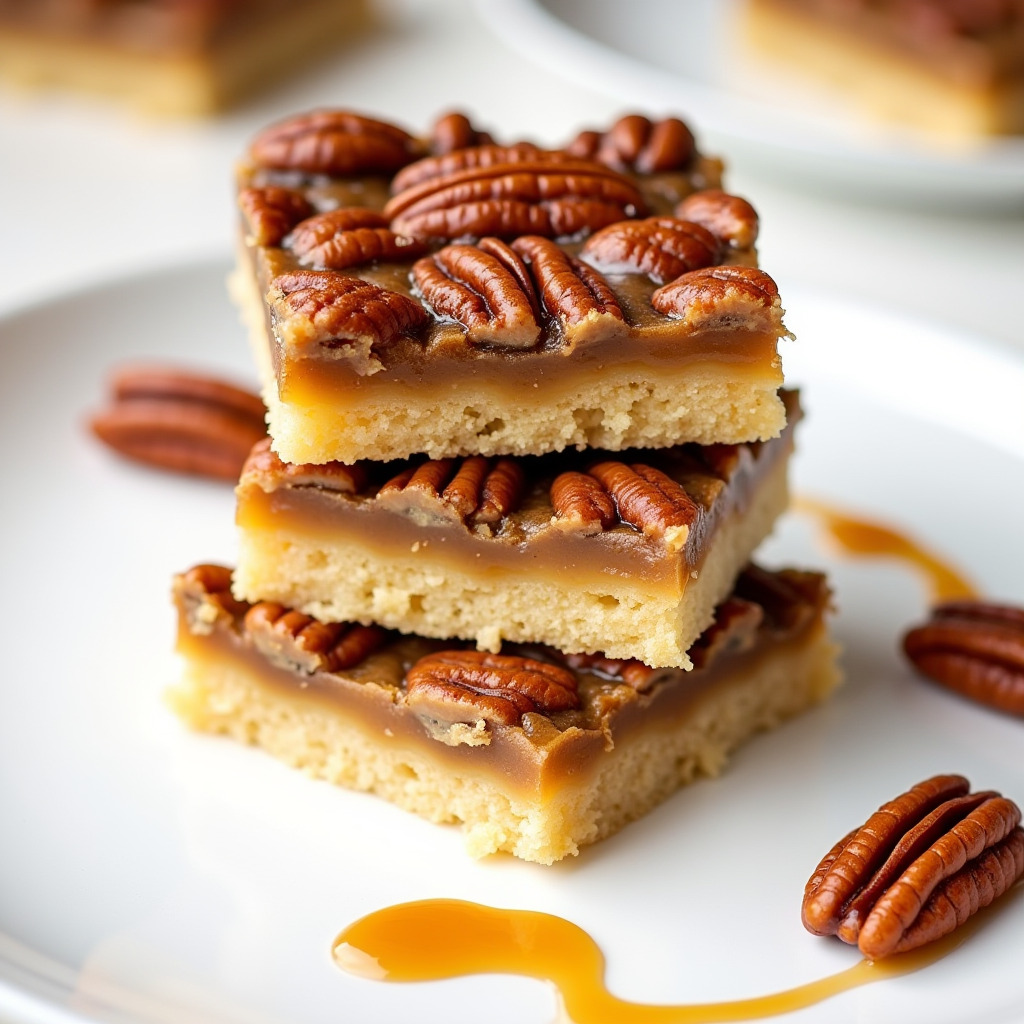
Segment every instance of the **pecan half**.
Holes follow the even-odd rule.
[[[485,144],[427,157],[407,166],[394,177],[391,188],[392,194],[396,195],[423,182],[440,178],[456,173],[477,168],[489,168],[497,165],[541,160],[551,163],[565,162],[571,158],[565,153],[545,151],[531,143],[523,142],[510,145]]]
[[[640,115],[626,115],[613,124],[607,132],[582,131],[566,148],[566,152],[575,157],[593,159],[618,170],[632,170],[642,174],[647,174],[683,170],[690,166],[696,153],[695,139],[687,126],[677,118],[668,118],[655,123]]]
[[[661,538],[670,550],[680,550],[686,543],[690,530],[700,518],[703,510],[695,503],[681,486],[660,470],[641,464],[628,465],[617,461],[606,461],[591,467],[588,472],[604,487],[614,500],[619,518],[647,535]]]
[[[300,192],[290,189],[277,187],[245,188],[239,193],[238,202],[246,221],[249,235],[254,245],[265,246],[277,246],[296,224],[314,213],[313,207]]]
[[[396,126],[343,110],[320,110],[293,117],[273,125],[259,134],[250,147],[250,158],[260,167],[336,176],[344,176],[374,173],[391,174],[418,157],[421,151],[412,136]]]
[[[1024,716],[1024,609],[975,601],[958,601],[945,603],[933,608],[930,621],[909,631],[904,637],[903,646],[906,655],[920,672],[936,682],[975,701],[1017,716]]]
[[[610,528],[618,522],[614,501],[599,481],[594,477],[585,473],[570,471],[558,475],[551,485],[550,498],[556,519],[571,524],[585,534],[594,534]]]
[[[590,237],[580,252],[583,257],[607,273],[643,273],[660,284],[678,277],[682,274],[717,264],[720,254],[720,242],[708,229],[696,223],[671,217],[654,217],[639,221],[623,221],[605,228]]]
[[[579,344],[626,335],[628,329],[622,309],[613,291],[601,274],[586,264],[570,256],[553,241],[539,236],[527,235],[514,240],[511,247],[528,265],[540,296],[543,308],[560,326],[566,355]]]
[[[430,150],[433,155],[444,155],[467,148],[493,144],[493,140],[489,133],[475,129],[468,117],[460,112],[451,112],[438,118],[431,129],[430,138]]]
[[[438,315],[449,317],[466,327],[468,339],[474,343],[492,343],[513,348],[533,347],[540,335],[536,294],[525,267],[517,254],[498,239],[483,238],[478,245],[450,245],[416,263],[413,268],[413,278],[424,299]]]
[[[376,260],[402,261],[420,256],[426,249],[420,242],[394,233],[387,226],[386,220],[378,213],[361,208],[342,208],[308,218],[297,225],[286,243],[297,256],[303,266],[337,270]]]
[[[701,225],[711,232],[724,244],[735,249],[749,249],[756,241],[759,229],[759,218],[753,206],[746,200],[717,189],[694,192],[682,200],[675,209],[676,216]]]
[[[679,320],[691,331],[720,328],[775,331],[781,336],[787,333],[781,322],[783,312],[777,286],[770,276],[755,268],[728,265],[707,268],[686,273],[652,293],[652,305],[658,311]]]
[[[190,631],[197,635],[210,635],[218,623],[231,624],[248,609],[249,605],[234,598],[231,591],[232,574],[230,569],[219,565],[201,564],[174,578],[173,590],[184,610],[184,617]]]
[[[540,157],[531,160],[474,167],[422,181],[405,189],[390,200],[384,211],[394,230],[409,236],[450,240],[488,235],[511,239],[528,233],[552,237],[574,236],[641,213],[645,209],[640,192],[630,180],[596,163],[563,160],[559,163]],[[452,156],[480,152],[468,149]]]
[[[714,621],[691,647],[688,653],[695,668],[704,668],[720,657],[737,655],[751,648],[754,644],[765,616],[763,607],[759,604],[743,598],[730,596],[716,608]]]
[[[378,371],[382,366],[372,351],[374,346],[383,345],[404,334],[412,334],[426,324],[428,315],[421,304],[399,293],[388,290],[358,278],[346,276],[334,271],[303,270],[278,276],[271,283],[266,299],[272,310],[275,329],[282,341],[300,355],[307,354],[315,346],[318,354],[350,359],[357,373],[368,375]]]
[[[944,936],[1008,889],[1024,871],[1024,831],[1019,827],[1021,812],[1014,803],[993,792],[969,793],[969,784],[963,776],[951,775],[930,778],[879,809],[864,826],[844,838],[824,857],[806,885],[801,916],[806,929],[818,935],[835,934],[845,942],[858,945],[864,956],[874,959],[915,948]]]
[[[360,493],[367,481],[365,469],[359,464],[348,465],[338,462],[322,464],[295,464],[283,462],[271,447],[271,439],[267,436],[255,444],[246,461],[241,473],[240,481],[243,486],[252,484],[269,493],[284,487],[314,487],[324,490],[347,494]]]
[[[445,651],[425,656],[411,667],[406,678],[409,705],[442,720],[454,713],[509,726],[519,725],[523,714],[532,712],[551,713],[579,707],[576,676],[564,668],[531,659],[472,651]]]
[[[649,689],[658,674],[656,670],[637,660],[613,659],[606,658],[603,654],[558,654],[569,667],[577,670],[594,672],[625,683],[638,692],[644,692]]]
[[[517,508],[522,495],[525,476],[519,463],[512,458],[491,459],[480,456],[472,456],[461,460],[451,459],[429,460],[415,467],[409,467],[385,483],[377,493],[377,500],[395,511],[417,513],[456,519],[471,526],[493,526]]]
[[[244,630],[253,644],[271,663],[287,670],[307,674],[342,671],[359,664],[382,645],[388,634],[382,627],[347,623],[324,623],[274,602],[260,602],[250,607],[244,617]]]
[[[168,367],[136,366],[123,369],[112,378],[112,404],[90,420],[94,435],[120,453],[150,466],[235,482],[253,445],[266,434],[265,409],[260,397],[219,380]]]

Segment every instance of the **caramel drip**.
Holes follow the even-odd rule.
[[[979,591],[959,572],[939,557],[916,543],[913,539],[881,524],[852,517],[826,504],[813,499],[799,498],[793,504],[794,508],[816,519],[843,554],[853,557],[882,557],[900,560],[912,567],[924,578],[934,603],[958,599],[980,597]]]
[[[575,1024],[709,1024],[713,1022],[756,1020],[806,1008],[853,988],[917,971],[932,964],[956,949],[991,911],[984,911],[946,938],[909,953],[892,956],[880,962],[862,961],[835,975],[772,995],[729,1002],[685,1005],[657,1005],[634,1003],[614,997],[604,986],[604,958],[597,944],[585,931],[565,919],[539,912],[499,909],[460,900],[436,899],[402,904],[381,909],[353,923],[337,936],[332,950],[335,961],[344,971],[370,979],[400,982],[424,982],[477,974],[515,974],[551,982],[559,991],[567,1017]]]

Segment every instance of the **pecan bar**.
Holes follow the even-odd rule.
[[[777,340],[787,335],[777,285],[756,265],[757,214],[747,201],[718,190],[720,165],[700,155],[682,121],[625,117],[607,133],[585,132],[561,151],[525,144],[497,145],[468,124],[419,140],[395,127],[344,111],[319,111],[272,126],[255,140],[239,175],[243,243],[233,291],[250,331],[263,382],[274,449],[291,464],[398,459],[422,452],[435,459],[469,455],[540,454],[570,447],[615,450],[682,443],[737,443],[777,436],[785,423]]]
[[[840,94],[876,116],[906,123],[951,136],[979,136],[1024,133],[1024,6],[1017,0],[893,0],[747,0],[744,25],[751,45],[775,65],[808,73],[835,86]]]
[[[294,69],[303,68],[348,36],[364,19],[365,0],[187,0],[48,0],[42,2],[0,0],[0,75],[22,86],[59,86],[120,97],[145,112],[162,115],[207,115],[221,110]]]
[[[628,452],[561,452],[539,457],[465,458],[345,466],[285,465],[270,449],[269,440],[256,444],[238,486],[239,561],[235,577],[236,596],[250,600],[275,600],[327,621],[359,620],[433,637],[461,637],[495,652],[504,640],[546,643],[568,652],[603,652],[660,666],[689,667],[688,648],[711,620],[715,605],[727,595],[735,577],[787,505],[787,465],[799,408],[795,392],[783,392],[792,422],[778,439],[735,446],[687,446]]]
[[[694,671],[662,670],[600,656],[568,656],[546,647],[512,647],[497,655],[360,625],[323,623],[274,602],[242,603],[231,595],[229,569],[202,565],[177,578],[174,587],[179,614],[178,648],[186,664],[184,678],[171,694],[172,705],[192,727],[258,745],[306,773],[354,789],[371,791],[433,821],[462,823],[469,852],[477,857],[502,850],[531,861],[551,863],[613,833],[700,775],[716,775],[739,742],[819,702],[837,685],[836,649],[823,622],[829,594],[822,575],[748,567],[693,651]]]

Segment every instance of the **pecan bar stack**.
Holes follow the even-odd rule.
[[[256,139],[239,173],[243,236],[234,289],[250,327],[269,412],[270,436],[253,447],[237,490],[241,547],[236,571],[204,565],[179,578],[180,646],[190,666],[176,705],[195,726],[253,741],[315,775],[376,792],[434,820],[463,822],[474,854],[503,850],[548,864],[623,826],[699,773],[715,773],[736,743],[821,699],[839,678],[824,622],[829,591],[816,573],[769,573],[747,563],[787,504],[786,471],[800,410],[796,393],[784,391],[776,342],[787,335],[776,285],[756,264],[757,215],[748,202],[719,190],[720,163],[700,154],[683,122],[626,116],[605,133],[584,132],[562,150],[496,143],[459,114],[442,117],[426,139],[346,111],[319,111],[273,126]]]

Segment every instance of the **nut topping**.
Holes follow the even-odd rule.
[[[676,216],[701,225],[711,232],[724,244],[736,249],[749,249],[756,241],[759,229],[759,218],[753,206],[747,201],[719,190],[705,190],[690,194],[676,206]]]
[[[321,110],[294,117],[273,125],[258,135],[251,146],[250,157],[260,167],[334,176],[370,174],[392,174],[419,156],[416,141],[399,127],[343,110]]]
[[[443,651],[423,657],[409,669],[406,678],[408,700],[411,707],[443,719],[446,711],[509,726],[519,725],[523,714],[534,712],[551,713],[580,707],[575,674],[558,666],[525,658],[472,651]]]
[[[449,317],[466,327],[468,339],[474,343],[492,343],[514,348],[529,348],[535,344],[541,332],[537,319],[537,299],[526,269],[517,255],[499,239],[484,238],[478,246],[450,245],[416,263],[412,271],[414,280],[425,301],[440,315]]]
[[[695,140],[686,125],[677,118],[668,118],[655,123],[640,115],[628,115],[618,120],[604,135],[593,131],[582,131],[565,150],[572,156],[587,159],[593,159],[617,170],[647,174],[683,170],[690,166],[696,153]]]
[[[238,201],[245,218],[253,244],[261,246],[277,246],[299,221],[311,216],[314,212],[313,208],[301,193],[290,189],[275,187],[260,188],[245,188],[239,194]]]
[[[693,331],[718,328],[728,329],[777,330],[781,336],[786,333],[781,323],[782,309],[776,284],[770,276],[758,269],[742,266],[717,266],[689,272],[655,291],[652,296],[652,305],[657,311],[677,319]]]
[[[489,133],[475,129],[467,116],[459,112],[452,112],[438,118],[433,125],[430,136],[430,150],[433,155],[444,155],[467,148],[493,144],[493,140]]]
[[[623,221],[605,228],[591,236],[581,251],[581,256],[608,273],[643,273],[659,284],[675,279],[685,272],[711,266],[718,262],[720,246],[717,238],[706,228],[696,223],[671,217],[654,217],[639,221]]]
[[[319,269],[339,270],[375,260],[390,260],[399,261],[420,256],[426,249],[421,243],[394,233],[387,226],[386,220],[378,213],[360,208],[342,208],[308,218],[297,225],[287,242],[303,266],[313,266]]]
[[[243,614],[248,606],[234,598],[231,591],[232,576],[230,569],[217,565],[203,564],[194,567],[187,572],[174,578],[174,591],[181,599],[188,628],[193,634],[205,636],[212,634],[218,622],[228,623],[233,622],[236,615]]]
[[[987,604],[979,601],[955,601],[933,607],[931,621],[906,633],[903,643],[905,653],[919,671],[940,684],[978,702],[1013,715],[1024,716],[1024,609]]]
[[[418,238],[453,239],[491,235],[509,239],[528,233],[550,237],[574,236],[644,212],[643,200],[636,186],[624,177],[596,163],[566,160],[554,161],[542,153],[534,159],[469,168],[415,184],[394,196],[383,210],[395,231]],[[451,157],[481,152],[467,149]]]
[[[241,473],[241,484],[254,483],[267,493],[284,486],[312,487],[345,494],[356,494],[366,485],[366,472],[360,464],[348,465],[338,462],[315,465],[284,463],[272,449],[270,437],[265,437],[254,445]]]
[[[545,310],[558,322],[564,339],[566,355],[581,343],[624,335],[628,330],[622,310],[614,293],[601,274],[586,264],[570,256],[555,243],[543,237],[526,235],[512,242],[512,249],[527,262]]]
[[[702,668],[712,663],[716,658],[737,655],[753,646],[765,617],[764,609],[760,604],[732,595],[715,608],[715,621],[701,635],[688,652],[695,668]]]
[[[570,159],[565,153],[545,151],[531,143],[523,142],[508,146],[485,144],[425,158],[407,166],[393,178],[391,191],[394,196],[420,183],[476,168],[489,168],[502,164],[541,161],[549,163],[562,163]]]
[[[596,534],[615,525],[618,521],[614,502],[599,481],[592,476],[584,473],[569,471],[557,476],[551,486],[550,497],[556,519],[577,527],[583,534]]]
[[[656,670],[635,659],[608,659],[601,653],[595,654],[577,654],[559,655],[567,665],[576,670],[595,672],[613,679],[620,680],[641,693],[649,689],[659,674]]]
[[[641,464],[628,465],[617,461],[605,461],[590,468],[589,472],[607,491],[613,499],[620,519],[640,530],[646,535],[663,538],[667,547],[674,551],[681,549],[687,541],[690,529],[700,518],[702,511],[681,486],[660,470]]]
[[[857,945],[870,960],[916,948],[946,935],[1006,891],[1024,872],[1024,831],[1019,827],[1021,813],[1017,805],[993,792],[969,793],[969,782],[959,775],[930,778],[879,809],[864,826],[840,841],[821,862],[806,885],[801,918],[806,928],[818,936],[835,934],[845,942]]]
[[[112,382],[112,404],[90,421],[94,434],[123,455],[151,466],[236,482],[251,447],[266,434],[265,409],[260,397],[224,382],[171,368],[139,366],[118,371]]]
[[[338,672],[352,667],[360,663],[383,644],[388,632],[380,627],[346,623],[324,623],[274,602],[261,602],[252,606],[244,615],[244,629],[256,647],[272,664],[285,669],[310,675],[317,672]]]
[[[451,459],[429,460],[415,467],[409,467],[383,485],[377,493],[377,500],[397,511],[415,510],[430,515],[440,513],[472,526],[490,526],[498,523],[518,506],[521,499],[525,477],[519,462],[508,458],[493,460],[478,455],[459,460]]]
[[[296,350],[300,356],[315,345],[320,352],[351,359],[357,372],[366,375],[377,372],[382,366],[371,350],[375,345],[384,345],[403,334],[411,334],[426,324],[428,315],[420,304],[405,296],[362,280],[332,271],[305,270],[281,275],[272,280],[267,299],[273,313],[275,328],[282,341]]]

